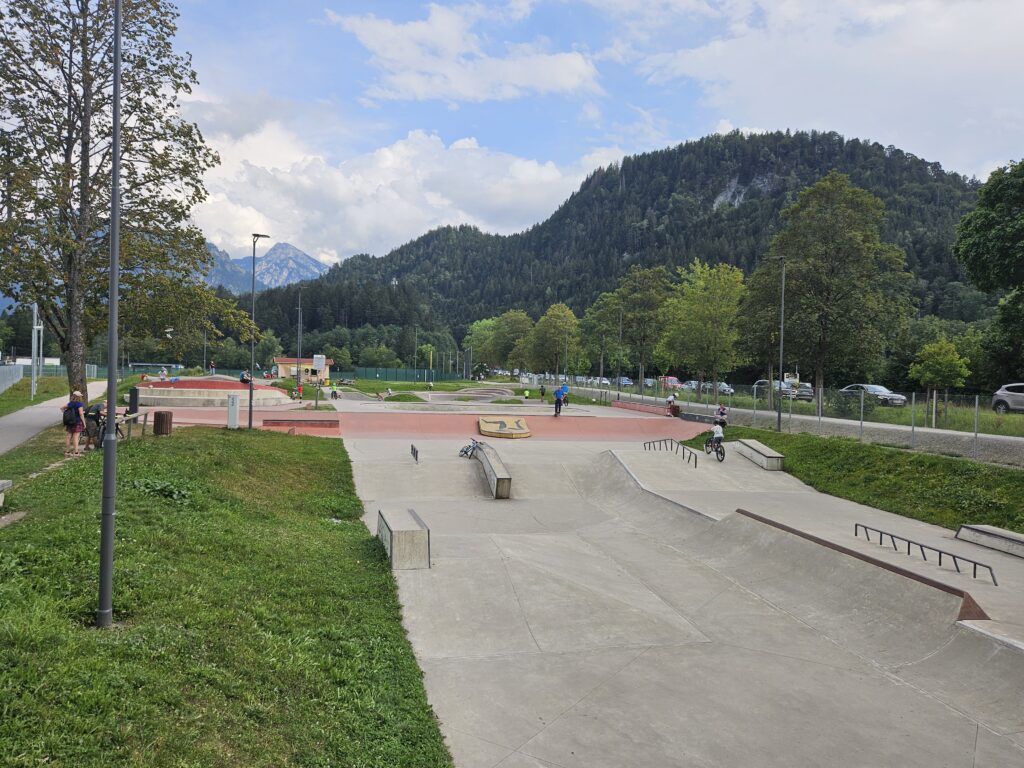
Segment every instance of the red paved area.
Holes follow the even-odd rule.
[[[140,388],[180,389],[185,390],[193,389],[200,390],[239,390],[248,391],[248,384],[243,384],[239,381],[234,381],[203,379],[195,380],[162,381],[151,379],[147,379],[139,384]],[[274,388],[268,385],[256,383],[254,388],[269,390]]]
[[[333,428],[324,428],[323,421],[337,419],[342,437],[373,438],[419,437],[424,438],[470,437],[478,435],[478,414],[386,412],[339,413],[335,416],[322,412],[291,411],[286,414],[258,409],[254,413],[254,422],[261,427],[264,418],[271,422],[280,420],[321,422],[307,427],[296,424],[296,431],[306,434],[334,434]],[[639,416],[635,418],[608,418],[565,415],[556,418],[552,415],[531,415],[525,417],[534,439],[551,440],[611,440],[656,439],[666,437],[686,440],[706,430],[706,425],[660,416]],[[226,421],[225,409],[212,408],[172,408],[175,424],[225,425]],[[267,427],[285,432],[293,426]],[[245,426],[245,414],[240,414],[241,426]]]

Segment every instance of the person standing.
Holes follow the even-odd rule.
[[[162,383],[166,381],[168,377],[168,373],[166,367],[161,367],[159,374],[159,379]]]
[[[84,411],[84,424],[85,444],[83,452],[99,448],[100,423],[105,416],[105,405],[101,402],[87,406]]]
[[[209,363],[209,374],[212,376],[216,374],[216,366],[215,361],[211,359]]]
[[[80,456],[79,445],[80,437],[85,428],[84,409],[81,391],[75,390],[72,394],[68,404],[63,407],[62,419],[66,434],[64,456]]]
[[[539,390],[541,399],[544,400],[544,399],[546,395],[546,388],[544,384],[541,384]]]
[[[559,416],[563,405],[563,391],[560,387],[554,391],[554,414],[556,417]]]

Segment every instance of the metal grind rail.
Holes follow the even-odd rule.
[[[643,445],[645,451],[670,451],[678,454],[681,447],[685,459],[688,465],[692,457],[693,467],[697,468],[697,452],[673,438],[663,438],[663,439],[647,441]]]
[[[884,545],[884,539],[888,537],[894,551],[901,551],[902,545],[906,545],[906,555],[911,555],[913,547],[918,549],[924,561],[928,561],[927,553],[931,552],[937,554],[937,564],[941,567],[943,563],[943,557],[949,557],[958,573],[963,573],[960,566],[961,561],[971,565],[973,578],[977,579],[979,567],[987,570],[993,585],[999,586],[993,570],[990,566],[967,557],[946,551],[859,523],[855,523],[855,536],[859,538],[862,529],[867,540],[873,543],[871,533],[878,534],[878,542],[880,546]]]

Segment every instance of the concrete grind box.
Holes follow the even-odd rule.
[[[391,510],[378,510],[378,518],[377,535],[383,545],[394,570],[430,569],[430,530],[413,508],[401,511]]]

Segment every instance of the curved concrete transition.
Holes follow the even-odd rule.
[[[198,377],[164,381],[154,380],[146,380],[139,384],[139,405],[147,407],[226,407],[228,394],[239,395],[240,407],[248,407],[249,387],[236,380],[229,380],[213,377],[208,378]],[[286,404],[292,402],[290,397],[281,389],[263,384],[255,384],[253,394],[253,407],[263,407]]]
[[[951,591],[916,578],[934,564],[905,562],[879,548],[877,558],[892,559],[893,568],[874,564],[875,552],[846,532],[853,555],[711,500],[750,492],[742,505],[756,513],[771,506],[831,513],[830,500],[796,481],[743,461],[702,462],[697,470],[673,454],[604,448],[595,442],[511,441],[502,445],[502,458],[515,478],[510,501],[497,505],[474,463],[457,457],[459,441],[419,441],[420,464],[409,464],[406,445],[398,440],[348,439],[357,489],[374,527],[380,503],[413,505],[431,530],[432,569],[397,573],[404,622],[424,673],[428,696],[459,768],[792,768],[792,766],[1018,768],[1024,766],[1024,650],[985,635],[973,627],[996,622],[958,620],[980,616],[964,612],[965,593],[982,593],[998,610],[1024,580],[1005,572],[1011,594],[954,573]]]
[[[500,416],[479,416],[478,421],[478,430],[482,436],[511,439],[522,438],[527,438],[531,436],[531,432],[524,417],[520,416],[504,415]]]

